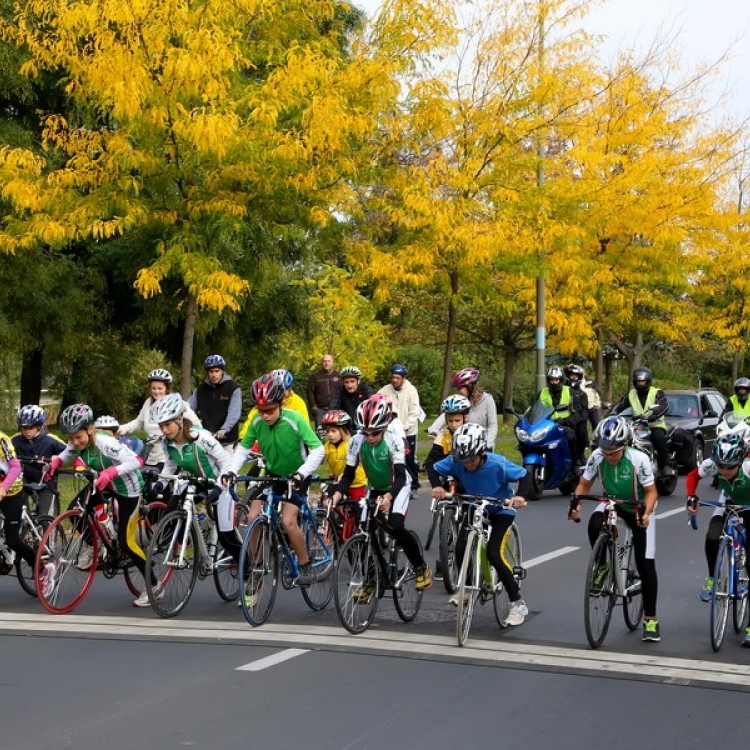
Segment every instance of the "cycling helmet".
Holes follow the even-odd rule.
[[[285,390],[282,380],[272,373],[267,373],[254,381],[252,385],[251,397],[255,406],[259,408],[266,408],[274,406],[280,406],[283,400],[285,394]]]
[[[408,369],[405,365],[401,364],[394,364],[390,369],[391,374],[396,374],[405,377],[408,375]]]
[[[285,390],[287,390],[291,388],[293,384],[294,380],[292,373],[285,369],[274,369],[270,374],[279,379],[282,383]]]
[[[102,415],[95,420],[93,424],[94,428],[99,429],[105,429],[109,430],[114,429],[118,429],[120,425],[117,419],[110,415]]]
[[[149,418],[151,422],[160,424],[181,418],[185,411],[186,405],[182,397],[179,393],[172,393],[164,396],[153,403],[150,410]]]
[[[137,455],[141,455],[145,447],[144,443],[141,439],[131,436],[121,437],[120,442],[131,450]]]
[[[455,394],[447,397],[441,404],[441,412],[448,414],[468,414],[471,408],[471,403],[467,398],[459,394]]]
[[[339,375],[341,379],[348,378],[355,378],[359,380],[362,376],[362,372],[358,367],[354,366],[345,366],[339,371]]]
[[[452,387],[457,389],[463,387],[470,387],[476,384],[479,378],[479,370],[474,367],[469,367],[461,370],[456,373],[452,381]]]
[[[350,415],[346,412],[342,410],[330,410],[325,413],[322,420],[321,425],[325,427],[339,427],[350,428],[353,421]]]
[[[59,425],[63,432],[67,434],[72,434],[91,425],[93,421],[93,413],[90,407],[85,404],[78,403],[67,407],[61,414],[59,418]]]
[[[653,377],[650,369],[646,367],[639,367],[634,370],[632,377],[632,381],[633,385],[637,391],[647,390],[651,385]],[[645,385],[638,386],[638,381],[645,381]]]
[[[452,438],[452,454],[455,459],[459,461],[468,461],[483,453],[487,450],[487,444],[486,431],[481,425],[474,423],[466,423],[457,429]]]
[[[740,434],[728,434],[720,437],[715,441],[712,453],[712,459],[720,468],[732,468],[740,465],[745,457],[747,452],[744,440]]]
[[[750,379],[745,377],[741,377],[735,381],[734,386],[734,391],[735,395],[740,396],[747,397],[750,392]],[[740,390],[744,390],[744,394],[739,393]]]
[[[19,427],[28,426],[42,426],[46,420],[46,413],[39,405],[24,405],[19,410],[17,414],[17,423]]]
[[[631,442],[632,436],[630,424],[625,418],[616,416],[610,416],[601,421],[597,426],[595,431],[598,447],[609,450],[620,448],[627,445]]]
[[[173,381],[173,378],[171,374],[168,370],[162,368],[158,368],[153,370],[149,373],[147,378],[149,382],[160,381],[170,385]]]
[[[365,431],[370,431],[385,430],[393,419],[393,409],[391,400],[384,394],[376,393],[360,404],[357,409],[356,416],[357,425]]]
[[[226,365],[225,359],[220,355],[215,354],[211,354],[205,358],[203,365],[206,370],[214,368],[219,368],[223,370],[225,369]]]
[[[548,369],[546,376],[549,391],[556,394],[561,391],[565,374],[562,368],[558,366],[553,366]],[[558,383],[551,383],[551,379],[557,379]]]

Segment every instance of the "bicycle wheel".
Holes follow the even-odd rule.
[[[245,592],[239,596],[243,613],[248,622],[255,627],[262,625],[269,617],[275,601],[279,579],[279,553],[272,529],[267,517],[259,516],[246,529],[240,554],[239,571],[241,580],[245,582]]]
[[[25,523],[20,535],[23,543],[31,547],[35,554],[37,553],[41,539],[45,531],[54,519],[50,516],[40,516],[31,524]],[[16,571],[17,577],[22,588],[26,593],[33,597],[37,597],[37,592],[34,573],[35,565],[29,565],[19,554],[16,558]]]
[[[456,630],[458,645],[463,646],[468,638],[475,605],[478,599],[481,584],[478,546],[481,542],[477,531],[473,529],[469,532],[465,551],[461,565],[458,584],[458,593],[457,626]]]
[[[501,547],[501,557],[512,570],[517,582],[521,581],[522,561],[522,550],[520,537],[517,526],[513,522],[504,538]],[[510,610],[510,602],[505,587],[500,584],[495,587],[493,598],[493,608],[498,625],[504,629],[509,626],[505,623]]]
[[[462,521],[458,508],[454,506],[447,506],[440,520],[439,558],[443,580],[443,584],[447,592],[451,594],[457,592],[461,560],[456,559],[456,545]]]
[[[732,541],[724,537],[721,541],[714,571],[714,586],[711,603],[710,624],[711,645],[714,651],[718,652],[723,642],[729,610],[729,583],[732,549]]]
[[[167,509],[167,504],[161,501],[157,501],[140,506],[138,524],[136,532],[136,541],[144,555],[144,562],[149,543],[156,527]],[[145,581],[139,569],[133,564],[132,560],[126,558],[123,564],[123,573],[127,587],[132,594],[137,597],[146,589]]]
[[[424,550],[429,551],[436,530],[438,525],[439,520],[441,516],[440,510],[440,505],[437,505],[435,509],[432,512],[432,518],[429,530],[426,539]]]
[[[738,633],[743,630],[748,607],[748,589],[749,581],[747,571],[743,562],[742,566],[737,568],[735,574],[735,596],[733,600],[733,624],[735,632]],[[736,564],[740,562],[740,558],[744,558],[744,554],[736,554]]]
[[[81,509],[72,509],[59,516],[50,524],[41,540],[37,554],[34,575],[35,585],[39,599],[46,610],[54,614],[63,614],[71,612],[85,597],[92,584],[96,570],[96,563],[98,552],[98,540],[91,522]],[[79,557],[86,546],[84,536],[92,540],[91,550],[93,562],[85,569],[79,569]],[[52,582],[43,588],[40,583],[40,576],[44,566],[51,563],[53,567],[49,574],[53,576]],[[88,533],[81,533],[85,527]]]
[[[380,587],[380,570],[373,550],[371,540],[364,534],[357,534],[349,539],[340,550],[335,571],[335,580],[334,597],[337,614],[342,625],[350,633],[359,634],[365,631],[373,621],[378,606]]]
[[[392,583],[392,592],[395,608],[400,618],[405,622],[413,621],[421,606],[424,592],[415,588],[416,573],[412,564],[408,559],[400,544],[394,543],[392,550],[392,554],[390,570],[395,579]],[[417,543],[422,554],[421,542],[412,530],[411,534]]]
[[[238,572],[238,566],[232,558],[221,546],[217,543],[213,563],[213,578],[216,589],[220,597],[226,602],[237,601],[240,593],[240,580]],[[243,503],[236,503],[234,511],[235,517],[234,526],[242,539],[248,524],[247,520],[249,512],[248,506]]]
[[[642,621],[643,615],[643,603],[641,583],[640,578],[635,563],[635,555],[632,543],[628,547],[628,563],[625,580],[626,586],[626,592],[623,598],[623,613],[626,626],[631,631],[636,630]]]
[[[302,528],[309,557],[317,576],[316,582],[308,586],[300,587],[304,600],[313,611],[320,611],[327,607],[333,596],[335,578],[333,574],[338,545],[338,539],[335,530],[324,509],[320,509],[315,512],[312,523],[307,515],[303,516]]]
[[[589,561],[586,578],[584,606],[584,615],[586,635],[591,648],[598,648],[603,644],[609,626],[616,597],[615,574],[615,542],[609,534],[603,532],[595,542]]]
[[[151,606],[158,615],[165,618],[173,617],[183,610],[192,595],[198,576],[198,561],[196,557],[195,539],[199,531],[196,525],[187,526],[187,514],[181,510],[175,510],[166,514],[158,524],[148,545],[145,570],[146,588]]]

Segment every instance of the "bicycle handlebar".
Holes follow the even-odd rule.
[[[496,498],[491,496],[473,495],[465,493],[452,493],[446,492],[443,499],[452,500],[464,501],[477,504],[482,502],[489,504],[505,507],[527,507],[528,502],[524,499],[521,505],[512,505],[512,498],[502,499]]]
[[[723,503],[719,501],[705,500],[700,500],[697,496],[687,498],[687,507],[695,511],[700,506],[719,508],[734,512],[738,514],[744,511],[750,510],[750,505],[733,503]],[[698,526],[697,513],[693,513],[689,515],[688,524],[693,530],[698,530]]]
[[[581,518],[571,518],[572,512],[578,508],[580,501],[585,500],[590,500],[599,503],[611,503],[615,505],[630,505],[636,508],[639,515],[643,512],[643,503],[639,501],[626,500],[618,499],[607,495],[575,494],[571,498],[568,513],[568,518],[576,523],[580,523]]]

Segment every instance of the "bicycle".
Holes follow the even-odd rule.
[[[167,512],[154,530],[146,552],[146,589],[151,606],[158,615],[164,618],[174,617],[184,609],[191,597],[198,579],[212,576],[219,596],[225,601],[236,601],[240,591],[240,580],[236,563],[218,543],[218,527],[216,521],[215,503],[204,505],[206,495],[212,487],[221,486],[213,479],[182,474],[159,476],[172,484],[172,497],[182,496],[178,508]],[[249,510],[246,505],[238,501],[231,488],[234,504],[234,523],[240,534],[245,527]]]
[[[722,645],[726,629],[730,600],[732,604],[733,616],[733,626],[736,633],[742,632],[747,614],[749,579],[746,567],[745,551],[746,533],[744,524],[739,514],[750,509],[750,505],[745,505],[729,503],[725,505],[718,501],[710,501],[696,500],[691,503],[693,509],[702,506],[725,509],[725,517],[714,572],[714,584],[711,601],[710,622],[711,645],[714,652],[718,652]],[[693,528],[697,530],[697,516],[691,516],[694,521]]]
[[[622,599],[625,624],[630,631],[636,631],[643,617],[642,585],[635,563],[635,553],[630,529],[626,528],[623,541],[619,531],[616,507],[620,505],[636,506],[636,512],[640,512],[642,506],[631,501],[619,500],[609,496],[576,495],[571,499],[570,510],[574,510],[580,500],[591,500],[604,505],[604,520],[601,531],[592,548],[587,570],[584,597],[584,620],[587,639],[592,648],[598,648],[603,644],[607,634],[616,600]]]
[[[342,625],[352,634],[362,633],[372,624],[380,600],[387,590],[391,590],[397,614],[404,622],[411,622],[416,616],[422,603],[423,591],[415,589],[416,573],[400,545],[389,535],[387,543],[381,539],[382,532],[387,532],[387,522],[379,513],[379,498],[368,494],[364,500],[367,511],[360,521],[358,530],[339,551],[336,565],[334,597],[337,614]],[[420,539],[411,531],[413,537],[421,549]]]
[[[84,488],[69,509],[52,520],[42,537],[37,554],[34,572],[34,580],[39,599],[45,609],[53,614],[65,614],[70,612],[82,602],[92,585],[96,571],[101,570],[105,578],[111,579],[122,571],[129,589],[135,595],[140,594],[143,589],[138,572],[130,559],[120,548],[117,538],[112,538],[97,517],[95,506],[106,500],[94,488],[97,472],[90,470],[74,470],[60,469],[58,475],[75,477],[77,481],[84,483]],[[138,524],[150,529],[151,523],[165,507],[163,503],[153,503],[140,506]],[[52,581],[46,594],[40,586],[40,576],[47,563],[53,564]],[[79,567],[81,554],[88,545],[91,549],[91,564]],[[117,515],[116,503],[113,503],[113,515]]]
[[[49,490],[52,494],[52,500],[50,511],[45,517],[51,519],[59,515],[61,509],[60,504],[60,492],[56,482],[47,483],[41,479],[37,482],[29,482],[24,479],[23,484],[25,490],[32,510],[32,515],[39,512],[40,500],[39,493],[45,490]],[[45,459],[33,458],[20,458],[22,465],[29,465],[38,466],[41,470],[42,479],[49,467],[49,461]]]
[[[335,507],[328,496],[328,486],[326,482],[320,484],[320,495],[319,508],[325,511],[327,524],[330,529],[325,531],[324,536],[335,535],[339,546],[343,545],[356,532],[360,514],[360,508],[359,501],[343,497]]]
[[[326,510],[319,508],[314,511],[304,497],[295,495],[290,477],[238,477],[237,481],[248,480],[248,487],[254,485],[253,490],[262,492],[263,508],[261,514],[254,519],[244,533],[239,566],[241,580],[245,582],[245,594],[239,598],[243,614],[250,625],[257,627],[266,622],[272,612],[278,589],[279,579],[285,591],[296,587],[300,572],[300,565],[282,527],[278,506],[280,502],[291,502],[299,507],[299,523],[305,542],[310,562],[316,575],[316,580],[312,584],[299,586],[304,600],[313,611],[321,611],[329,604],[333,595],[333,572],[337,553],[338,539],[331,529]],[[284,495],[278,495],[274,490],[283,484],[287,485]]]
[[[458,605],[456,631],[458,645],[463,646],[467,642],[476,603],[484,604],[492,598],[494,613],[499,626],[504,629],[510,608],[507,592],[497,577],[497,572],[488,560],[486,549],[491,529],[487,512],[488,508],[508,507],[508,502],[495,498],[463,494],[452,497],[455,503],[460,504],[461,516],[464,520],[461,533],[467,533],[465,548],[457,581],[457,597]],[[522,547],[517,525],[513,522],[504,538],[501,550],[501,556],[512,571],[518,585],[527,576],[522,564]]]

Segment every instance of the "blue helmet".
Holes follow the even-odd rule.
[[[27,426],[41,426],[45,423],[46,417],[44,409],[37,405],[29,404],[31,405],[25,405],[20,408],[17,415],[17,423],[20,427]]]
[[[271,370],[271,374],[282,382],[284,389],[287,390],[291,388],[293,384],[294,380],[293,376],[291,372],[285,369],[276,369],[272,371]]]
[[[399,375],[405,378],[408,374],[408,369],[405,365],[401,364],[395,364],[390,368],[390,372]]]
[[[730,433],[719,437],[714,444],[712,452],[712,458],[716,465],[723,468],[733,468],[740,465],[748,453],[743,439],[741,435]]]
[[[216,354],[212,354],[207,356],[203,363],[204,369],[219,368],[223,370],[226,368],[226,363],[224,359],[221,355]]]

